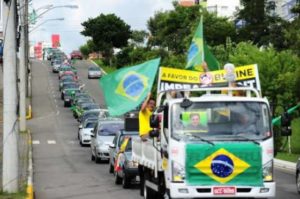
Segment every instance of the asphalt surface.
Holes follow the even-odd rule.
[[[115,185],[113,175],[108,173],[108,164],[97,164],[91,161],[91,153],[89,147],[80,147],[77,139],[78,123],[73,117],[69,109],[63,107],[63,101],[60,100],[60,94],[58,90],[58,79],[57,74],[52,73],[48,62],[33,61],[32,67],[33,77],[33,118],[29,123],[29,127],[32,131],[33,135],[34,186],[36,199],[42,199],[53,198],[57,199],[64,198],[73,198],[90,199],[99,198],[107,199],[111,198],[130,199],[142,198],[139,195],[138,187],[131,189],[124,189],[120,186]],[[284,171],[275,170],[275,175],[277,186],[277,193],[276,198],[280,199],[284,198],[293,199],[299,199],[300,197],[296,192],[295,179],[295,175]],[[77,61],[76,65],[81,83],[85,85],[85,88],[92,97],[102,106],[104,106],[103,97],[97,80],[87,80],[87,70],[88,66],[93,64],[86,61]]]

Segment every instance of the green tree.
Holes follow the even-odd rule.
[[[101,51],[106,59],[110,60],[110,64],[113,53],[113,48],[121,48],[127,46],[127,42],[131,35],[130,26],[125,23],[122,19],[113,14],[103,15],[105,14],[101,14],[95,18],[91,18],[81,24],[85,28],[81,33],[82,35],[91,37],[97,51]]]
[[[154,17],[150,18],[148,22],[148,28],[151,34],[149,41],[149,46],[158,46],[163,48],[167,48],[167,50],[173,52],[178,55],[186,52],[190,44],[193,35],[199,22],[200,16],[199,6],[193,6],[188,8],[174,5],[175,9],[170,11],[160,12],[156,13]],[[235,38],[235,28],[233,22],[231,22],[226,18],[218,17],[213,13],[208,13],[207,11],[203,11],[204,19],[204,37],[209,45],[215,45],[224,44],[227,37]]]
[[[238,36],[237,42],[244,41],[251,41],[260,46],[265,45],[273,44],[275,48],[280,50],[286,48],[284,41],[284,29],[287,25],[287,22],[283,20],[275,14],[275,10],[276,6],[273,1],[263,0],[242,0],[241,3],[243,5],[243,9],[241,9],[237,15],[237,21],[242,22],[244,25],[237,30]]]
[[[85,58],[87,58],[90,52],[90,50],[87,45],[88,44],[83,44],[85,45],[80,46],[80,48],[79,48],[82,54]]]
[[[229,61],[233,63],[237,66],[251,64],[255,63],[258,64],[259,75],[263,94],[268,97],[270,103],[274,106],[274,110],[273,114],[276,115],[276,110],[281,107],[286,106],[290,106],[295,104],[300,100],[295,91],[299,86],[295,80],[300,78],[299,74],[295,73],[295,72],[300,64],[300,58],[294,54],[290,51],[284,51],[278,52],[272,47],[260,48],[255,45],[248,43],[243,42],[238,44],[229,57]]]
[[[80,45],[80,50],[82,54],[83,54],[86,59],[90,53],[95,52],[95,46],[92,40],[88,40],[87,43],[81,46]]]
[[[142,30],[141,31],[135,30],[133,30],[131,35],[131,39],[130,40],[132,45],[137,46],[135,47],[140,47],[144,45],[146,40],[149,35],[146,31]]]
[[[292,12],[295,14],[295,17],[293,21],[289,23],[288,27],[284,30],[284,35],[287,46],[297,54],[300,56],[300,47],[299,49],[300,43],[300,7],[300,3],[298,0],[297,3],[293,9],[292,8]]]

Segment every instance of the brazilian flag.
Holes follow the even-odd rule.
[[[218,185],[252,186],[263,186],[263,181],[262,164],[261,147],[253,143],[216,143],[215,145],[205,144],[188,144],[186,148],[186,172],[187,182],[191,185],[205,186]]]
[[[219,64],[215,57],[214,56],[210,51],[208,47],[204,41],[203,34],[203,19],[202,14],[200,20],[200,21],[196,31],[192,40],[192,42],[189,48],[188,52],[186,69],[196,70],[199,71],[203,71],[202,66],[203,61],[207,61],[206,62],[210,71],[219,70],[220,68]]]
[[[113,72],[113,73],[103,76],[100,80],[100,87],[102,88],[106,105],[111,116],[118,116],[135,109],[139,105],[141,104],[147,95],[151,90],[160,62],[160,58],[157,58],[132,67],[125,67]]]

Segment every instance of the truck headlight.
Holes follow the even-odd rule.
[[[176,162],[172,161],[172,181],[175,182],[183,182],[185,178],[185,170],[184,166],[183,166],[180,164]]]
[[[263,174],[264,182],[268,182],[273,181],[273,160],[269,161],[268,163],[264,164],[263,169]]]

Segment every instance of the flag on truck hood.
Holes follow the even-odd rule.
[[[147,95],[151,90],[157,71],[160,62],[160,58],[157,58],[132,67],[125,67],[105,76],[100,79],[100,85],[103,91],[105,102],[108,108],[109,114],[113,116],[121,115],[136,108],[139,104],[140,105]]]
[[[189,48],[188,52],[186,69],[190,69],[194,70],[203,71],[202,66],[204,59],[207,63],[209,70],[213,71],[214,70],[218,70],[220,69],[219,64],[214,55],[210,52],[208,47],[205,43],[203,37],[203,17],[201,16],[199,24],[192,40],[192,42]]]
[[[253,143],[216,143],[215,145],[205,144],[188,144],[186,148],[186,172],[187,180],[190,185],[201,185],[205,186],[214,185],[223,185],[246,186],[262,186],[263,183],[261,147]]]

